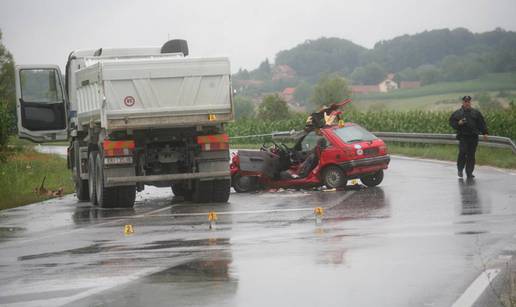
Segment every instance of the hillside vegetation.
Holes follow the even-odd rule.
[[[403,35],[390,40],[379,41],[373,48],[368,49],[343,38],[321,38],[305,41],[290,49],[279,51],[272,65],[267,58],[254,70],[241,69],[233,77],[235,84],[247,80],[259,81],[238,88],[239,95],[257,97],[267,93],[280,92],[287,87],[302,89],[305,94],[296,96],[296,101],[306,103],[311,87],[322,77],[329,74],[337,74],[344,77],[353,85],[364,85],[377,84],[386,78],[387,74],[394,73],[394,81],[420,81],[423,86],[417,89],[392,91],[389,95],[371,94],[365,98],[383,99],[404,98],[464,91],[488,91],[514,89],[515,85],[516,59],[516,32],[508,31],[498,28],[492,31],[481,33],[474,33],[464,28],[431,30],[412,35]],[[295,72],[285,78],[275,74],[275,68],[288,66]]]

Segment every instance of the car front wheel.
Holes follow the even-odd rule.
[[[241,175],[237,173],[237,174],[233,175],[231,181],[231,183],[233,187],[237,193],[245,193],[254,191],[257,187],[257,178],[252,176],[241,176]]]
[[[337,166],[328,166],[323,172],[322,176],[323,182],[326,186],[329,189],[342,187],[346,185],[347,180],[346,180],[344,172]]]

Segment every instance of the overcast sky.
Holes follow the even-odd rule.
[[[233,72],[241,68],[253,69],[267,57],[272,61],[278,51],[293,47],[307,39],[315,39],[322,36],[345,38],[370,49],[377,41],[434,29],[465,27],[474,32],[486,32],[498,27],[516,31],[516,0],[392,0],[388,1],[368,0],[262,0],[258,1],[234,0],[149,0],[145,1],[129,0],[89,0],[85,1],[63,0],[0,0],[0,28],[3,33],[3,43],[10,50],[18,64],[59,64],[63,68],[70,51],[77,49],[90,49],[104,47],[160,46],[169,38],[188,39],[191,56],[229,56]]]

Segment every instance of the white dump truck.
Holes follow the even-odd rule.
[[[75,182],[77,198],[82,201],[88,200],[102,207],[133,207],[136,191],[144,190],[144,185],[170,186],[174,194],[196,202],[228,202],[230,191],[229,156],[228,136],[224,132],[224,125],[233,119],[232,90],[230,80],[230,64],[227,58],[198,58],[188,57],[188,46],[185,40],[170,40],[161,47],[151,48],[118,48],[73,51],[69,56],[64,81],[58,65],[25,65],[16,67],[16,83],[18,126],[19,137],[38,142],[69,140],[68,161]]]

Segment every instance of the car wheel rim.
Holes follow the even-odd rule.
[[[339,184],[340,178],[340,176],[337,171],[333,170],[327,174],[327,182],[331,187],[335,187]]]

